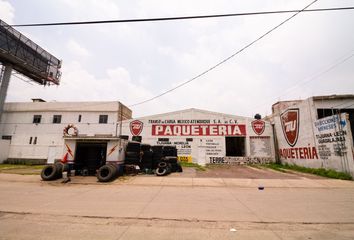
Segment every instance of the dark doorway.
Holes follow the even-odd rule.
[[[98,168],[105,164],[106,160],[106,156],[107,142],[79,142],[76,144],[76,148],[75,161],[74,166],[75,174],[80,175],[95,175]]]
[[[226,147],[226,156],[241,156],[239,157],[245,156],[245,137],[225,137]]]

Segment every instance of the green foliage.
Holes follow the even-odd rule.
[[[348,173],[338,172],[334,170],[330,169],[318,168],[308,168],[296,165],[282,164],[278,164],[273,163],[269,164],[261,165],[263,166],[275,170],[283,172],[286,172],[286,169],[300,172],[313,174],[325,177],[338,179],[347,180],[353,180],[353,178]]]
[[[22,159],[10,158],[6,160],[5,159],[4,164],[10,164],[27,165],[42,165],[46,164],[47,159]]]
[[[41,169],[45,166],[43,165],[29,165],[13,164],[0,164],[0,170],[17,169]]]
[[[207,171],[205,170],[207,169],[202,166],[198,164],[194,163],[182,162],[182,161],[180,162],[182,167],[192,167],[199,171]]]

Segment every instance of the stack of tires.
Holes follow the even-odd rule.
[[[182,172],[182,168],[177,158],[177,156],[167,156],[165,157],[164,157],[163,161],[167,163],[167,165],[168,163],[171,169],[171,172]]]
[[[141,144],[140,149],[142,153],[141,159],[141,163],[139,165],[140,169],[143,170],[149,170],[153,169],[153,152],[150,145],[148,144]]]
[[[164,146],[163,149],[163,155],[164,157],[169,156],[173,156],[177,157],[177,150],[175,146]]]
[[[162,148],[162,156],[159,161],[157,165],[156,170],[155,172],[157,176],[164,176],[172,172],[182,172],[182,168],[179,162],[178,161],[177,154],[177,150],[175,146],[165,146],[163,147]]]
[[[107,163],[109,164],[104,165],[98,169],[97,176],[98,181],[103,182],[108,182],[113,180],[117,178],[119,174],[119,167],[117,164],[111,163]]]
[[[140,153],[141,149],[141,144],[138,142],[128,142],[127,149],[126,147],[125,164],[128,165],[140,165],[141,161],[141,157]]]
[[[161,145],[156,145],[152,146],[153,155],[152,159],[153,157],[153,169],[156,169],[158,167],[158,163],[161,162],[164,156],[163,153],[163,146]]]
[[[46,165],[42,170],[41,173],[41,177],[43,181],[50,181],[62,178],[62,172],[67,171],[68,169],[68,165],[60,162],[56,162],[55,164]]]

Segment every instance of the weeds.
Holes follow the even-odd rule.
[[[286,172],[286,169],[306,173],[308,173],[325,177],[346,180],[353,180],[353,178],[348,173],[338,172],[334,170],[330,169],[318,168],[309,168],[296,165],[283,164],[279,164],[271,163],[272,164],[268,164],[260,165],[274,170],[275,170],[283,172]]]
[[[206,171],[206,168],[200,165],[195,163],[183,162],[181,160],[181,166],[184,167],[192,167],[199,171]]]

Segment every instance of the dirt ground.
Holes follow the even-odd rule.
[[[261,168],[243,165],[209,165],[206,169],[206,171],[196,171],[196,177],[203,178],[205,177],[210,178],[216,177],[217,178],[236,178],[259,179],[298,179],[303,177],[310,178],[321,178],[321,177],[309,174],[305,174],[294,172],[289,172],[291,171],[285,173],[266,168]]]
[[[243,165],[208,165],[204,171],[199,170],[192,167],[183,167],[183,173],[172,173],[167,177],[177,177],[208,178],[229,178],[252,179],[300,179],[304,177],[311,179],[318,179],[323,177],[310,174],[306,174],[293,171],[287,171],[286,173],[280,172],[270,169],[263,167],[255,167]],[[42,168],[41,166],[17,166],[13,165],[8,167],[2,168],[0,169],[0,173],[5,173],[27,175],[40,175]],[[137,177],[141,175],[155,177],[155,175],[138,174]]]

